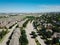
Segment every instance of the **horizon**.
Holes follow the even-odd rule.
[[[58,0],[0,0],[0,13],[36,13],[49,12],[60,12],[60,1]]]

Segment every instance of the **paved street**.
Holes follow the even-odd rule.
[[[6,45],[6,41],[7,42],[9,37],[17,25],[17,23],[14,27],[13,25],[13,28],[8,30],[11,31],[7,34],[6,35],[4,38],[4,39],[0,44],[1,45]]]
[[[9,45],[19,45],[19,38],[21,34],[20,33],[20,28],[16,28],[14,32],[13,31],[12,39],[10,41]]]
[[[26,29],[25,27],[27,37],[29,44],[27,45],[36,45],[35,40],[31,38],[31,34],[30,36],[31,31],[33,31],[33,28],[31,23],[29,22],[27,25]]]
[[[32,39],[30,34],[32,31],[36,32],[36,31],[33,26],[32,23],[29,22],[25,30],[26,30],[27,37],[29,41],[29,45],[36,45],[36,43],[34,39]],[[42,45],[46,45],[42,39],[41,40],[40,36],[38,36],[36,37],[40,44]]]

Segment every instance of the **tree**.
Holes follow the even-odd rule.
[[[33,35],[32,38],[36,38],[37,36],[33,30],[31,33]]]

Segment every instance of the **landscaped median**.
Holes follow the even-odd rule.
[[[20,29],[21,35],[19,39],[20,45],[28,45],[28,41],[25,29],[24,28],[28,25],[26,24],[30,21],[28,20],[26,20],[23,24],[21,28],[20,26]]]
[[[3,30],[2,28],[2,31],[0,33],[0,43],[8,32],[9,32],[8,29]]]
[[[22,28],[19,30],[21,31],[21,35],[19,41],[21,45],[28,45],[28,41],[25,30]]]

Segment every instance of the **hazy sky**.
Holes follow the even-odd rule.
[[[60,0],[0,0],[0,12],[4,12],[8,13],[15,12],[29,12],[27,13],[32,12],[60,12]]]

